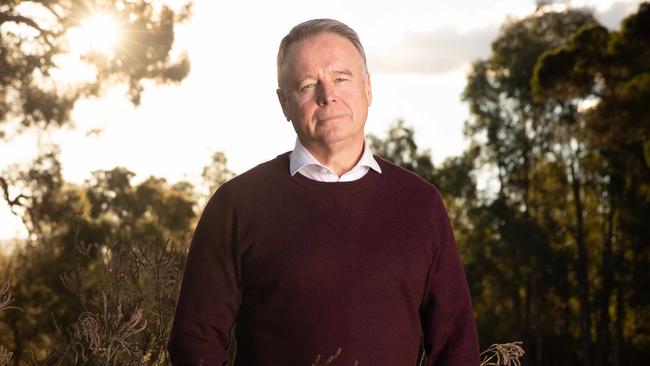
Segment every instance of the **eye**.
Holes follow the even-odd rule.
[[[334,80],[338,83],[343,82],[349,80],[345,77],[339,77]]]
[[[300,90],[303,91],[314,88],[316,85],[316,83],[308,83],[300,87]]]

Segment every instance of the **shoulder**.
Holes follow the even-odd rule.
[[[378,197],[385,202],[389,202],[390,210],[398,215],[405,215],[416,225],[420,223],[422,232],[427,233],[437,245],[448,242],[453,236],[446,208],[441,195],[437,188],[431,183],[414,173],[391,162],[375,154],[375,158],[381,167],[383,186]]]
[[[374,155],[382,171],[383,190],[384,192],[383,197],[390,196],[395,200],[407,206],[425,216],[433,215],[437,216],[441,214],[446,215],[446,208],[439,190],[430,182],[410,171],[389,161],[378,155]]]
[[[252,199],[260,195],[267,195],[278,189],[286,181],[289,174],[288,159],[289,152],[286,152],[268,161],[262,163],[238,175],[226,182],[219,188],[215,194],[223,194],[231,196],[237,201]]]
[[[414,193],[430,194],[439,195],[437,188],[431,183],[411,171],[393,163],[378,155],[374,155],[374,157],[378,163],[382,171],[382,174],[388,184],[398,187],[410,190]]]

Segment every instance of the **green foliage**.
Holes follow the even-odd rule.
[[[414,132],[412,128],[406,126],[404,120],[396,120],[389,129],[387,137],[383,140],[373,135],[368,135],[368,141],[373,152],[388,159],[394,163],[403,167],[411,171],[428,180],[432,179],[433,166],[431,160],[429,151],[420,152],[414,140]]]
[[[544,52],[540,57],[535,67],[531,81],[532,92],[536,97],[544,96],[554,98],[570,97],[574,95],[586,94],[592,91],[592,86],[594,79],[594,65],[602,63],[607,56],[604,51],[606,49],[609,33],[607,29],[597,24],[589,24],[579,29],[568,45]],[[562,81],[567,79],[567,70],[573,81],[570,86]]]
[[[42,358],[46,350],[55,344],[56,322],[66,325],[71,323],[82,310],[84,302],[70,298],[59,280],[60,274],[79,268],[87,270],[93,267],[105,247],[116,240],[130,241],[135,239],[164,242],[163,237],[178,240],[187,236],[195,216],[194,203],[183,190],[170,187],[164,180],[152,179],[139,185],[133,185],[125,169],[97,173],[82,186],[65,182],[58,158],[58,148],[47,148],[31,165],[7,167],[0,175],[0,185],[5,200],[13,211],[22,218],[30,235],[27,245],[18,247],[7,259],[8,266],[3,266],[4,276],[10,279],[16,301],[22,304],[23,313],[7,312],[0,314],[0,344],[12,345],[14,363],[21,364],[30,350],[36,350],[35,357]],[[70,114],[79,98],[98,96],[115,84],[128,84],[128,97],[137,105],[145,82],[172,83],[181,81],[189,72],[189,60],[184,53],[172,60],[171,53],[175,25],[187,19],[190,11],[189,3],[175,11],[160,2],[142,1],[14,1],[3,1],[0,7],[0,139],[8,140],[30,128],[41,132],[47,129],[71,124]],[[108,17],[118,24],[121,36],[113,50],[102,51],[92,48],[81,48],[72,41],[73,32],[84,32],[83,23],[98,15]],[[70,63],[84,64],[92,70],[93,76],[81,81],[71,80]],[[91,252],[89,258],[76,260],[75,242],[103,244]]]
[[[235,173],[227,168],[227,158],[223,152],[214,152],[211,157],[211,160],[209,164],[205,166],[202,172],[202,185],[200,195],[200,199],[202,206],[209,198],[217,189],[221,185],[235,176]]]
[[[62,344],[81,342],[74,334],[80,337],[80,328],[65,337],[60,325],[67,328],[73,323],[80,327],[89,322],[101,321],[107,327],[99,337],[102,342],[113,342],[108,334],[120,329],[142,310],[141,317],[151,326],[156,324],[156,338],[147,339],[156,345],[141,345],[139,350],[150,350],[155,346],[161,355],[167,323],[173,310],[185,245],[196,219],[195,202],[182,189],[188,190],[187,183],[170,185],[163,179],[151,177],[138,184],[133,183],[134,174],[123,168],[95,172],[83,185],[75,185],[63,180],[56,150],[44,152],[28,168],[11,167],[4,174],[11,186],[26,192],[15,208],[22,216],[30,232],[30,245],[13,250],[5,276],[11,280],[15,301],[22,304],[23,312],[2,314],[0,325],[0,344],[11,345],[17,365],[25,360],[29,350],[38,350],[34,356],[38,361],[48,357],[62,357],[69,363],[72,353],[57,348]],[[101,310],[105,306],[111,314],[131,314],[108,319]],[[85,287],[71,286],[75,281],[84,283]],[[158,320],[150,319],[155,309]],[[66,274],[65,281],[61,281],[61,274]],[[71,296],[71,289],[79,296]],[[82,320],[78,314],[86,314]],[[118,346],[106,344],[108,348]],[[54,352],[48,356],[46,350]]]
[[[630,319],[648,312],[648,298],[635,279],[647,282],[650,273],[644,270],[650,258],[646,244],[649,232],[639,223],[650,215],[650,198],[647,194],[650,171],[644,153],[650,133],[648,129],[647,74],[649,70],[647,21],[650,6],[644,2],[636,13],[624,20],[621,32],[612,32],[595,22],[589,14],[571,10],[560,13],[540,11],[522,20],[506,24],[493,46],[492,57],[475,63],[464,94],[472,115],[465,132],[482,148],[477,157],[481,163],[496,170],[498,185],[495,198],[473,208],[468,214],[470,229],[465,238],[469,261],[466,266],[475,303],[482,339],[490,341],[513,333],[525,339],[532,364],[553,364],[561,361],[572,364],[632,364],[643,357],[647,344],[635,337],[641,330],[630,325]]]

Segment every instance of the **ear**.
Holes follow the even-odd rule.
[[[365,85],[366,93],[368,104],[368,106],[370,106],[372,101],[372,94],[371,85],[370,76],[369,72],[366,72],[365,79]]]
[[[281,88],[279,88],[275,90],[284,115],[288,122],[289,120],[290,122],[289,114],[288,116],[287,100],[286,96],[284,92]]]

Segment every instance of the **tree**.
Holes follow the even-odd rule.
[[[512,272],[499,280],[513,285],[507,296],[511,300],[516,324],[521,324],[520,333],[529,345],[536,344],[534,353],[537,363],[542,363],[542,340],[548,323],[543,320],[544,298],[540,295],[553,290],[555,286],[543,279],[546,275],[542,269],[554,241],[551,233],[545,234],[545,222],[560,220],[545,208],[543,194],[536,185],[543,173],[544,162],[549,155],[558,161],[572,162],[559,178],[566,177],[574,188],[575,217],[566,217],[575,223],[574,236],[578,257],[575,263],[577,287],[580,291],[582,346],[585,363],[589,365],[590,333],[588,263],[586,251],[584,220],[579,163],[580,149],[572,144],[571,131],[559,127],[557,122],[574,117],[574,109],[560,104],[538,103],[533,97],[530,84],[537,58],[544,52],[567,43],[574,32],[586,24],[595,23],[591,14],[578,10],[562,12],[547,11],[542,7],[536,13],[521,20],[507,22],[492,45],[493,53],[489,59],[475,62],[463,98],[469,103],[472,117],[466,126],[468,136],[486,141],[481,153],[484,160],[495,167],[499,184],[496,200],[485,208],[492,212],[496,222],[486,224],[503,245],[507,245],[502,252],[501,261],[506,261]],[[534,240],[527,240],[526,232],[535,233]],[[521,232],[516,236],[503,237],[515,232]],[[560,288],[555,288],[558,293],[568,293]]]
[[[170,60],[170,53],[174,39],[174,25],[188,18],[190,8],[189,3],[175,13],[170,7],[160,3],[141,0],[135,1],[32,1],[10,0],[0,4],[0,121],[4,128],[0,138],[10,138],[7,129],[18,123],[21,128],[59,126],[70,123],[70,112],[79,98],[100,95],[105,88],[116,83],[127,83],[129,87],[129,97],[137,105],[143,89],[143,82],[147,80],[164,83],[181,81],[189,72],[189,61],[185,53],[176,60]],[[57,74],[72,58],[77,58],[93,68],[94,77],[79,83],[72,83],[63,76]],[[101,32],[120,32],[114,49],[102,48],[101,39],[85,39],[91,45],[75,45],[72,39],[74,34],[91,33],[86,36],[102,37]],[[100,27],[94,32],[92,27]]]
[[[227,158],[223,152],[214,152],[211,157],[211,162],[205,166],[202,172],[202,185],[200,194],[201,196],[200,203],[201,205],[205,204],[210,197],[221,185],[235,176],[235,173],[228,169],[227,164]]]
[[[600,207],[603,214],[602,247],[600,278],[600,291],[597,297],[598,314],[597,339],[598,362],[626,363],[621,350],[624,344],[624,309],[631,305],[635,309],[634,313],[647,313],[650,306],[650,299],[646,296],[636,296],[637,290],[650,276],[646,269],[650,256],[647,246],[648,228],[640,222],[650,213],[650,199],[646,194],[650,177],[650,161],[646,152],[650,146],[650,107],[647,102],[650,96],[650,3],[642,3],[637,12],[624,20],[620,32],[612,32],[599,25],[585,26],[575,33],[570,43],[548,51],[538,60],[531,83],[535,95],[539,100],[574,105],[576,109],[585,106],[581,118],[585,146],[597,156],[599,164],[593,167],[600,189]],[[616,326],[611,326],[610,307],[616,293]],[[613,348],[610,340],[612,328],[615,335]],[[648,347],[644,343],[635,345],[642,349]]]
[[[40,156],[26,167],[11,167],[4,174],[11,186],[31,193],[23,197],[21,215],[30,233],[28,245],[14,250],[4,276],[10,279],[16,301],[24,311],[0,314],[0,342],[13,351],[16,364],[23,362],[30,350],[37,350],[36,357],[41,360],[48,355],[47,351],[55,349],[61,338],[61,331],[78,320],[78,316],[92,308],[94,314],[98,314],[102,303],[117,312],[122,311],[148,310],[142,316],[154,327],[157,341],[141,349],[156,348],[159,355],[164,345],[160,338],[166,335],[166,327],[174,306],[178,279],[190,231],[196,219],[195,202],[186,192],[175,187],[187,188],[188,183],[171,185],[161,178],[150,177],[139,184],[133,184],[134,173],[122,168],[94,172],[83,185],[75,185],[63,179],[56,149]],[[129,283],[124,283],[127,274],[132,277]],[[122,257],[129,260],[129,265],[125,265]],[[77,297],[71,296],[72,289]],[[165,265],[172,265],[167,271]],[[171,278],[177,279],[171,285]]]
[[[373,135],[369,135],[368,138],[372,151],[398,165],[415,173],[429,181],[432,181],[433,166],[429,151],[419,151],[414,139],[414,130],[410,127],[406,125],[404,120],[398,119],[389,128],[386,138],[383,140]]]
[[[70,114],[79,98],[99,97],[107,89],[117,84],[128,84],[128,98],[137,106],[146,82],[167,83],[179,82],[187,76],[190,66],[188,57],[184,53],[174,60],[169,56],[174,42],[174,25],[189,18],[192,3],[187,3],[176,11],[163,3],[144,0],[128,1],[115,0],[107,1],[31,1],[11,0],[0,3],[0,140],[9,140],[29,129],[40,131],[72,124]],[[24,195],[29,195],[29,191],[18,191],[8,183],[5,176],[0,175],[0,185],[4,198],[11,208],[20,206]],[[72,81],[82,67],[89,68],[90,76],[80,81]],[[110,44],[109,35],[116,36],[114,48]]]
[[[189,18],[190,2],[175,10],[159,1],[27,1],[11,0],[0,3],[0,140],[8,141],[29,129],[42,131],[72,124],[70,114],[79,98],[100,97],[106,89],[118,84],[128,84],[128,97],[136,106],[147,82],[178,83],[189,73],[189,59],[184,53],[172,60],[171,54],[175,25]],[[13,252],[6,275],[10,275],[16,299],[23,304],[24,312],[20,314],[2,314],[0,338],[13,344],[15,362],[20,365],[29,349],[46,349],[53,344],[57,324],[52,322],[52,317],[62,324],[70,324],[83,302],[69,300],[59,277],[63,273],[93,265],[112,240],[159,240],[187,236],[188,227],[194,219],[193,202],[180,191],[172,189],[164,180],[152,178],[135,189],[130,183],[131,173],[123,169],[99,173],[85,186],[72,185],[63,179],[58,158],[58,148],[49,148],[30,165],[13,166],[0,173],[0,186],[5,200],[14,212],[22,217],[30,234],[27,246]],[[75,261],[78,242],[101,243],[85,260]],[[88,67],[90,75],[80,81],[75,76],[80,67]],[[114,47],[109,47],[106,37],[117,34]],[[126,213],[135,208],[141,216]]]
[[[474,141],[461,156],[448,159],[439,167],[433,167],[427,154],[418,151],[413,131],[402,122],[394,123],[385,140],[370,136],[372,148],[384,157],[426,178],[440,189],[450,212],[473,298],[482,345],[514,338],[523,339],[528,351],[526,363],[532,365],[641,364],[647,357],[647,339],[640,324],[648,320],[648,227],[642,223],[650,216],[648,189],[650,166],[648,87],[650,5],[642,4],[638,13],[626,18],[620,32],[611,32],[597,23],[589,12],[578,10],[554,11],[543,3],[535,13],[521,20],[508,20],[493,44],[493,54],[488,59],[475,62],[463,96],[470,106],[471,117],[466,126],[466,134]],[[473,178],[495,170],[496,188],[478,191]]]
[[[25,364],[31,351],[35,351],[33,364],[142,364],[157,365],[167,363],[165,347],[174,310],[190,233],[196,222],[198,200],[204,193],[185,180],[170,185],[164,178],[149,177],[136,184],[135,173],[121,167],[93,172],[83,184],[73,184],[63,179],[57,148],[53,146],[30,163],[8,167],[2,174],[12,189],[31,193],[20,195],[21,205],[13,208],[21,215],[30,234],[27,245],[19,247],[6,257],[0,255],[1,273],[0,281],[9,280],[16,303],[21,305],[22,312],[0,312],[0,344],[12,351],[15,364]],[[204,178],[219,178],[219,182],[207,181],[215,189],[229,177],[235,175],[228,169],[224,154],[215,152],[215,161],[203,170],[211,173]],[[8,354],[0,349],[0,359]],[[0,304],[6,299],[0,293]]]
[[[494,167],[498,184],[493,194],[480,194],[476,205],[468,213],[469,230],[464,238],[469,260],[466,269],[470,278],[480,278],[470,282],[482,336],[491,339],[514,330],[525,339],[531,364],[633,364],[646,356],[647,344],[636,335],[641,331],[630,318],[639,319],[648,312],[648,299],[643,290],[648,277],[647,225],[640,224],[649,213],[647,191],[649,161],[645,154],[649,133],[646,76],[648,72],[648,4],[641,4],[638,13],[625,19],[620,32],[612,32],[597,23],[588,12],[569,9],[556,13],[543,4],[534,14],[521,20],[506,22],[494,43],[491,58],[475,62],[463,96],[470,106],[471,117],[466,126],[466,132],[480,149],[474,162],[475,167]]]

